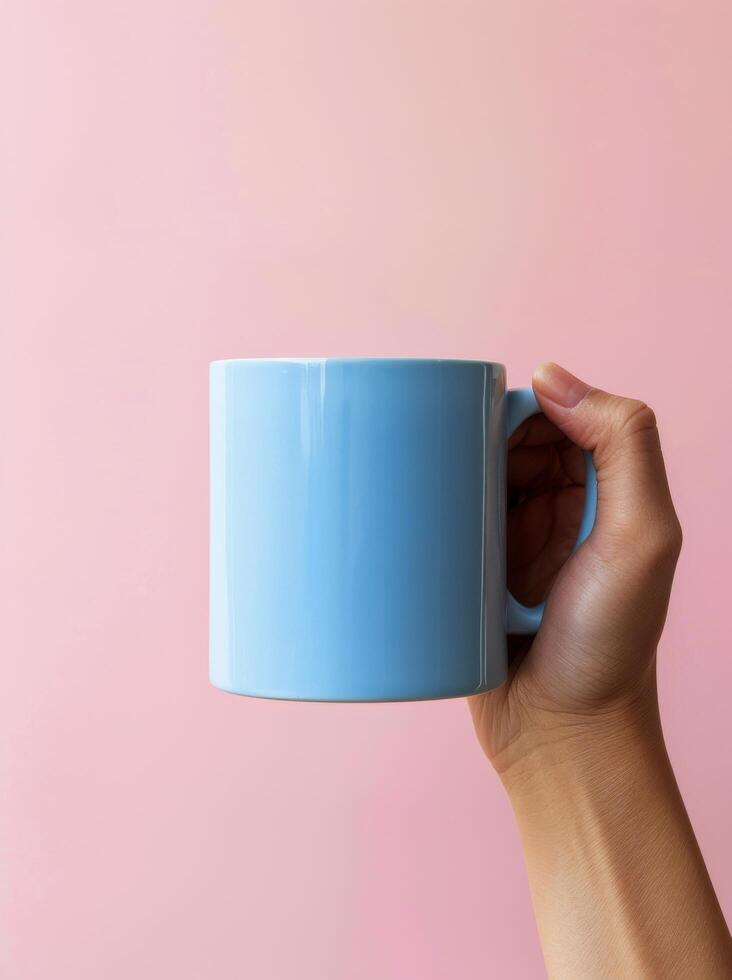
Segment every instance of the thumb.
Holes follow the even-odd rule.
[[[644,402],[618,396],[590,386],[554,363],[544,363],[537,368],[533,377],[533,387],[543,412],[569,439],[581,448],[592,452],[598,482],[598,508],[593,540],[638,550],[647,544],[655,558],[667,552],[677,557],[681,542],[681,532],[670,495],[654,412]]]

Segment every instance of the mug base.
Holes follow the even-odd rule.
[[[398,694],[381,696],[337,695],[299,695],[293,692],[240,690],[225,686],[211,679],[211,685],[218,690],[243,697],[269,700],[314,703],[343,703],[362,704],[385,703],[410,703],[423,701],[446,700],[464,698],[485,693],[500,688],[505,681],[504,677],[500,682],[489,685],[481,685],[476,688],[420,694]]]

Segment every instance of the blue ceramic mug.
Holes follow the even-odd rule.
[[[501,686],[507,671],[506,633],[535,633],[543,607],[526,608],[506,591],[506,439],[524,419],[540,410],[530,389],[507,390],[503,364],[439,359],[295,358],[214,361],[210,370],[210,676],[213,684],[229,692],[272,698],[330,701],[410,700],[464,696]],[[596,483],[591,460],[587,453],[587,484],[578,545],[589,534],[595,517]]]

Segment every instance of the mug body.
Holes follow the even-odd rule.
[[[506,447],[506,390],[504,366],[496,363],[437,359],[324,358],[213,361],[210,370],[210,675],[213,685],[231,692],[262,697],[327,701],[410,700],[462,696],[498,687],[506,678],[505,487]]]

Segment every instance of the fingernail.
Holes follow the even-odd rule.
[[[546,362],[539,365],[533,374],[533,385],[537,394],[565,408],[573,408],[580,402],[590,389],[588,385],[558,365],[552,362]]]

